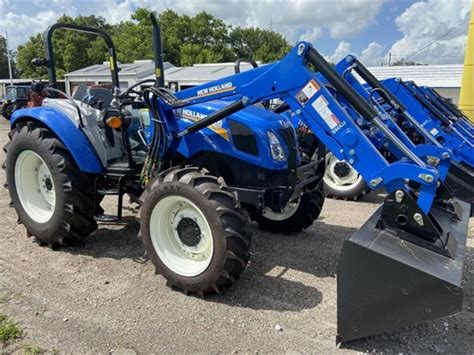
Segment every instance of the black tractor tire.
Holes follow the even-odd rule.
[[[5,186],[9,191],[11,199],[11,204],[15,209],[18,215],[18,222],[23,224],[26,228],[28,237],[35,237],[38,244],[48,246],[52,248],[63,245],[71,245],[80,241],[89,235],[98,227],[94,219],[94,180],[95,176],[81,172],[77,167],[67,149],[51,131],[38,123],[30,122],[19,122],[9,134],[10,141],[5,145],[6,160],[3,167],[6,172],[7,182]],[[40,223],[31,218],[25,209],[19,197],[15,179],[15,165],[20,154],[25,151],[31,151],[37,154],[43,161],[49,170],[54,185],[55,199],[54,209],[51,216],[47,221]]]
[[[339,190],[335,189],[324,183],[324,190],[326,197],[348,201],[349,200],[357,201],[367,195],[370,191],[370,189],[365,181],[366,180],[361,180],[358,184],[354,185],[353,188],[346,190]]]
[[[294,233],[299,232],[311,226],[320,214],[324,203],[325,197],[319,186],[321,186],[321,183],[315,190],[307,192],[300,196],[298,204],[295,211],[285,219],[277,220],[274,218],[268,218],[268,212],[266,218],[265,213],[254,213],[252,217],[259,225],[260,228],[274,233]]]
[[[12,116],[15,111],[23,108],[27,108],[28,107],[27,104],[21,104],[9,103],[3,107],[2,114],[2,115],[6,120],[10,120]]]
[[[224,180],[210,175],[207,170],[194,167],[188,167],[180,168],[174,167],[162,173],[149,184],[140,199],[141,204],[140,217],[140,230],[139,237],[143,242],[147,256],[155,266],[157,274],[161,274],[168,282],[168,286],[188,294],[194,294],[202,297],[211,293],[219,293],[233,285],[245,268],[248,262],[250,254],[251,235],[247,216],[240,206],[235,194],[226,191],[226,186]],[[194,204],[201,212],[209,227],[213,248],[208,266],[202,271],[198,270],[195,274],[183,275],[186,273],[174,270],[169,260],[161,258],[153,243],[164,243],[165,235],[172,235],[173,221],[169,223],[170,233],[163,229],[163,224],[159,223],[159,233],[151,232],[151,223],[157,222],[151,218],[156,205],[165,198],[180,199],[186,199]],[[166,208],[157,211],[158,215],[167,216]],[[174,230],[178,233],[180,222],[175,225]],[[175,213],[171,216],[181,214],[180,218],[184,219],[180,211]],[[199,233],[203,236],[203,232],[199,229]],[[173,248],[171,245],[166,252]],[[200,238],[197,243],[202,243]]]

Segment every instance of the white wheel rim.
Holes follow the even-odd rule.
[[[196,276],[204,272],[210,264],[213,256],[213,241],[211,229],[202,211],[192,202],[188,199],[182,196],[172,195],[162,199],[154,206],[150,219],[150,235],[153,246],[159,258],[169,269],[178,274],[183,276],[190,277]],[[180,233],[185,224],[193,226],[192,231],[197,233],[197,228],[199,228],[200,236],[189,238],[191,234],[187,233]]]
[[[361,175],[347,163],[346,163],[349,169],[349,173],[345,176],[341,177],[336,174],[335,169],[337,164],[345,161],[338,160],[333,154],[329,153],[326,156],[326,167],[325,174],[323,178],[325,184],[335,190],[342,191],[348,191],[352,189],[360,183],[363,179]]]
[[[273,221],[282,221],[286,220],[295,214],[300,204],[300,199],[298,198],[297,200],[287,203],[287,205],[280,211],[282,212],[276,212],[271,209],[267,206],[263,211],[262,215],[266,218]]]
[[[55,185],[50,170],[42,158],[36,152],[29,150],[25,150],[19,154],[15,162],[14,175],[16,191],[18,195],[21,205],[30,218],[38,223],[45,223],[50,220],[55,210],[56,196]]]

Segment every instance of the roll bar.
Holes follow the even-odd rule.
[[[109,61],[113,87],[119,88],[119,82],[116,52],[114,44],[111,37],[105,32],[101,30],[89,27],[74,24],[56,23],[48,28],[45,32],[44,36],[45,38],[45,54],[47,71],[51,87],[57,87],[57,81],[55,67],[55,62],[52,41],[53,33],[58,29],[65,29],[83,33],[96,35],[102,37],[105,41],[108,47]]]

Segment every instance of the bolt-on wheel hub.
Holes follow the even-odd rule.
[[[189,218],[183,218],[178,222],[177,229],[178,235],[182,243],[189,247],[194,247],[198,245],[201,239],[201,231],[198,224],[193,220]]]
[[[344,178],[348,176],[350,174],[351,168],[347,163],[343,162],[337,162],[334,167],[334,173],[340,178]]]
[[[282,208],[281,212],[276,212],[271,209],[268,206],[264,209],[262,214],[264,217],[273,221],[282,221],[286,220],[295,214],[300,204],[300,199],[298,198],[297,200],[286,203],[288,204]]]
[[[38,223],[45,223],[50,220],[54,212],[56,201],[56,194],[54,182],[49,169],[45,162],[36,152],[29,150],[25,150],[18,155],[15,163],[14,174],[16,191],[22,206],[25,211],[31,219]]]
[[[361,175],[346,162],[338,160],[334,155],[329,153],[326,158],[326,169],[325,174],[323,179],[326,185],[330,187],[335,190],[342,191],[347,191],[352,189],[360,183],[363,179]]]
[[[206,270],[212,260],[213,254],[213,241],[211,229],[203,213],[196,204],[184,197],[176,195],[172,195],[159,200],[153,209],[150,220],[150,235],[153,246],[159,257],[168,268],[174,272],[183,276],[190,277],[197,276]]]

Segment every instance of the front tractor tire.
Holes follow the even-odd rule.
[[[47,245],[52,248],[66,244],[74,244],[86,237],[97,228],[97,224],[94,220],[94,177],[78,170],[72,158],[65,147],[50,130],[36,123],[30,122],[21,122],[16,125],[9,134],[10,140],[4,148],[6,155],[6,160],[3,167],[6,172],[7,182],[6,186],[10,192],[11,202],[18,215],[18,221],[24,225],[27,231],[27,236],[34,236],[40,245]]]
[[[321,213],[325,198],[319,186],[315,190],[307,192],[300,196],[297,200],[291,201],[279,212],[276,212],[267,207],[262,213],[255,213],[252,218],[257,222],[260,228],[275,233],[294,233],[299,232],[311,226]]]
[[[326,158],[326,167],[323,179],[324,185],[324,189],[326,196],[335,199],[352,200],[356,201],[362,198],[370,192],[370,189],[361,175],[345,161],[340,161],[331,153],[327,153]]]
[[[162,274],[170,286],[183,292],[203,296],[210,293],[219,293],[233,284],[244,270],[248,262],[251,238],[247,217],[240,207],[235,195],[226,191],[224,181],[208,174],[206,170],[200,170],[194,166],[183,168],[171,168],[151,182],[141,197],[140,226],[140,237],[143,242],[148,256],[156,268],[156,273]]]

